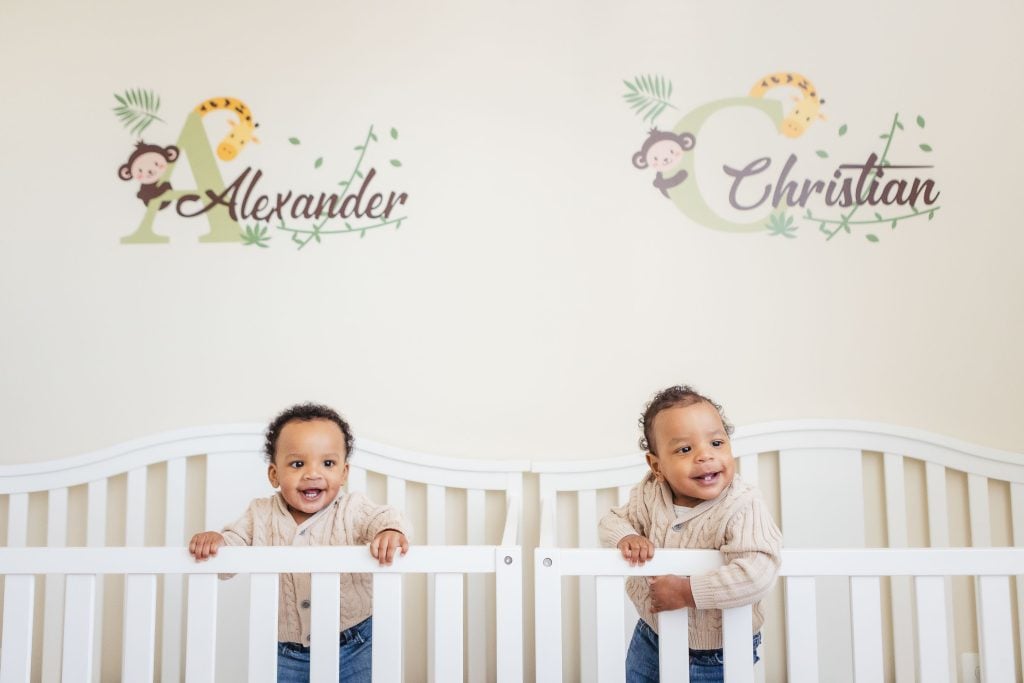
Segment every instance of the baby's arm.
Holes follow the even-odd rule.
[[[622,506],[613,508],[603,516],[599,524],[599,538],[605,547],[617,547],[631,566],[642,565],[654,556],[654,544],[645,535],[646,530],[650,528],[650,514],[646,499],[644,486],[651,486],[646,479],[631,490],[629,500]]]
[[[395,555],[395,551],[400,551],[403,556],[408,552],[409,544],[405,534],[399,531],[392,529],[384,529],[375,536],[370,544],[370,551],[372,556],[376,559],[378,559],[381,566],[391,565]]]
[[[218,532],[214,531],[206,531],[194,535],[190,541],[189,546],[189,551],[197,561],[204,561],[217,554],[217,549],[225,543],[224,537]]]
[[[407,527],[402,513],[390,505],[378,505],[361,493],[351,494],[351,507],[359,528],[357,539],[358,543],[369,543],[370,554],[384,566],[391,565],[397,550],[403,555],[408,552]]]
[[[190,541],[188,547],[189,551],[197,561],[204,561],[216,555],[220,546],[253,545],[254,515],[255,515],[254,506],[257,501],[253,501],[243,515],[237,520],[223,529],[222,532],[210,531],[201,532],[194,535]]]

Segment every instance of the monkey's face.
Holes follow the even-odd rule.
[[[678,142],[674,140],[662,140],[651,145],[646,154],[646,159],[648,166],[658,171],[664,171],[672,168],[682,159],[684,151]]]
[[[158,152],[147,152],[138,156],[131,164],[131,172],[134,179],[144,184],[148,184],[155,183],[167,168],[167,160],[164,155]]]

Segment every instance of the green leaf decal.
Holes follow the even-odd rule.
[[[916,119],[917,124],[921,129],[925,128],[925,120],[922,116],[918,115]]]
[[[139,135],[155,121],[165,122],[157,114],[159,110],[160,98],[151,91],[145,91],[138,89],[131,89],[125,91],[122,95],[114,94],[115,99],[120,105],[112,109],[125,128],[130,128],[130,132],[134,135]]]
[[[821,158],[828,158],[828,155],[829,156],[827,152],[823,150],[816,150],[816,155]]]
[[[397,139],[399,134],[396,128],[392,127],[390,130],[390,135],[392,139]]]
[[[920,149],[925,152],[931,152],[933,148],[929,145],[923,143],[919,145]]]
[[[673,89],[672,82],[661,76],[644,75],[635,77],[632,83],[624,81],[628,91],[623,96],[630,108],[646,122],[654,122],[668,107],[677,108],[668,101]]]
[[[870,233],[866,235],[866,239],[871,242],[875,243],[879,242],[879,238],[875,235]]]
[[[318,168],[322,167],[323,159],[324,158],[321,157],[317,158],[314,164],[314,168]]]
[[[887,139],[890,137],[889,134],[882,134],[878,137],[880,137],[880,139]]]
[[[293,145],[298,145],[300,144],[300,140],[295,137],[291,137],[287,140]]]
[[[843,136],[846,134],[847,130],[848,129],[846,124],[843,124],[839,129],[839,133],[838,131],[839,136]]]
[[[396,159],[392,159],[391,161],[390,159],[390,164],[395,167],[401,167],[402,163],[398,160]]]

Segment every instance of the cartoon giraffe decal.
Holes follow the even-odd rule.
[[[768,90],[777,87],[788,86],[797,88],[803,91],[803,97],[793,97],[797,103],[793,110],[785,117],[780,125],[780,131],[787,137],[796,138],[803,134],[814,119],[826,120],[825,115],[820,113],[820,106],[824,104],[825,100],[819,97],[813,84],[805,77],[799,74],[787,72],[780,72],[767,75],[753,86],[749,94],[752,97],[763,97]]]
[[[259,124],[253,122],[251,112],[245,103],[235,98],[225,97],[206,99],[193,110],[202,117],[214,111],[221,110],[228,110],[238,115],[238,121],[229,121],[230,129],[228,133],[220,142],[217,147],[217,157],[224,161],[233,160],[248,142],[260,143],[259,139],[255,135],[255,130]]]

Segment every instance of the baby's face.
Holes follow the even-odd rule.
[[[268,468],[268,476],[272,485],[280,490],[297,524],[301,523],[333,501],[347,480],[348,466],[345,461],[346,453],[345,437],[340,428],[332,421],[323,419],[305,421],[296,420],[287,423],[280,432],[273,461]]]
[[[653,452],[647,454],[648,463],[655,474],[660,473],[672,490],[674,504],[693,507],[705,500],[716,498],[732,482],[735,472],[735,462],[731,450],[731,442],[717,410],[709,403],[703,401],[684,407],[674,407],[663,410],[656,415],[652,424]]]

